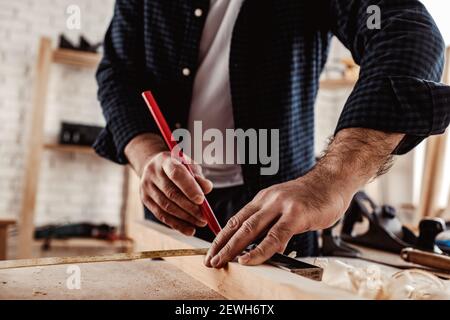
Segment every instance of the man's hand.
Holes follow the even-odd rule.
[[[169,152],[162,141],[157,135],[145,134],[132,140],[125,150],[125,153],[141,179],[140,193],[143,203],[155,216],[159,220],[163,223],[177,230],[186,235],[192,236],[195,232],[196,227],[203,227],[207,224],[201,213],[199,205],[203,203],[205,194],[209,193],[212,189],[212,183],[202,176],[200,166],[192,164],[189,165],[195,174],[194,178],[184,165]]]
[[[283,252],[292,236],[304,232],[323,229],[332,226],[342,216],[349,204],[354,194],[372,178],[381,173],[387,169],[391,153],[403,138],[403,134],[390,134],[368,129],[346,129],[339,132],[321,159],[311,171],[303,177],[289,182],[276,185],[262,191],[246,206],[230,220],[214,241],[212,246],[205,259],[205,266],[220,268],[240,254],[250,244],[265,234],[265,238],[255,249],[239,257],[239,263],[247,265],[256,265],[264,262],[277,252]]]

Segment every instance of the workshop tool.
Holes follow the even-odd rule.
[[[172,133],[157,103],[150,91],[144,91],[142,95],[156,123],[159,128],[162,135],[170,151],[172,151],[177,145],[177,141],[173,138]],[[203,215],[207,221],[208,225],[212,232],[216,235],[221,231],[221,228],[216,217],[213,212],[208,202],[205,197],[205,199],[200,208]],[[194,176],[193,172],[189,165],[185,161],[181,148],[178,156],[179,156],[183,163],[190,173]]]
[[[450,227],[448,222],[447,225],[447,231],[445,231],[439,234],[436,239],[436,245],[444,252],[450,255]]]
[[[417,264],[428,267],[445,271],[450,272],[450,256],[428,252],[411,248],[406,248],[402,250],[401,255],[402,259],[405,261]]]
[[[400,220],[396,216],[395,209],[386,205],[378,206],[363,192],[358,192],[355,196],[344,217],[342,222],[341,239],[347,242],[391,252],[400,253],[403,248],[412,247],[423,250],[438,253],[443,253],[435,244],[437,235],[445,230],[445,225],[441,218],[431,218],[423,219],[419,225],[419,236],[417,236],[409,229],[401,224]],[[353,235],[354,227],[358,222],[363,222],[363,218],[369,221],[369,228],[365,233],[357,235]]]
[[[89,256],[63,257],[55,257],[31,259],[25,259],[5,261],[0,261],[0,269],[6,269],[53,265],[90,263],[101,262],[124,261],[147,259],[152,259],[184,256],[205,255],[209,248],[200,248],[198,249],[180,249],[170,250],[148,251],[132,253],[120,253],[107,255]]]
[[[168,250],[148,251],[132,253],[120,253],[107,255],[89,256],[63,257],[55,257],[0,261],[0,270],[7,269],[55,265],[76,264],[121,261],[127,261],[147,259],[153,259],[175,257],[201,255],[206,255],[208,248],[201,248],[199,249],[182,249]],[[266,262],[267,263],[298,275],[312,279],[317,281],[321,281],[323,270],[322,268],[277,253]]]
[[[317,281],[321,281],[323,274],[323,268],[315,265],[310,264],[282,254],[277,253],[271,257],[266,263],[273,265],[282,269],[301,276]]]
[[[280,268],[287,271],[316,281],[322,281],[323,271],[321,267],[301,261],[283,254],[275,253],[266,263]],[[243,252],[248,252],[255,249],[257,246],[257,244],[250,244]]]

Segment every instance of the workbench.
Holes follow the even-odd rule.
[[[215,299],[223,299],[222,296],[164,260],[140,260],[138,261],[112,262],[79,264],[81,285],[79,290],[67,284],[69,277],[73,274],[68,265],[47,266],[0,270],[0,299],[89,299],[164,299],[175,300],[192,299],[196,300]]]
[[[35,266],[0,270],[0,299],[172,299],[176,300],[235,299],[265,299],[269,300],[288,299],[362,299],[360,295],[328,284],[324,281],[315,281],[270,265],[243,266],[235,262],[230,263],[224,268],[218,270],[204,267],[202,255],[165,257],[163,261],[146,259],[141,260],[70,264],[46,266]],[[139,221],[132,224],[132,232],[136,251],[187,249],[196,249],[209,247],[209,243],[199,239],[182,235],[175,231],[161,225],[147,221]],[[331,261],[337,259],[355,267],[377,266],[385,275],[391,275],[401,270],[357,259],[327,258]],[[72,268],[79,268],[80,289],[72,288],[68,279],[74,274]],[[306,258],[302,261],[316,263],[315,258]],[[383,258],[378,252],[372,257]],[[394,264],[402,261],[389,260]]]

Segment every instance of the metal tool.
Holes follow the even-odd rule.
[[[32,259],[26,259],[6,261],[0,261],[0,269],[6,269],[30,267],[55,265],[70,264],[95,263],[101,262],[122,261],[127,261],[145,259],[151,259],[173,257],[184,256],[205,255],[209,248],[201,248],[199,249],[182,249],[170,250],[148,251],[132,253],[121,253],[108,255],[90,256],[62,257],[56,257]]]
[[[277,253],[266,262],[275,266],[287,271],[317,281],[321,281],[323,274],[323,268],[307,263],[298,260],[282,254]]]
[[[318,281],[322,281],[323,270],[321,267],[300,261],[296,259],[280,253],[275,253],[266,263],[280,268],[282,269],[313,280]],[[251,244],[243,251],[248,252],[256,248],[257,244]]]
[[[403,225],[397,217],[394,208],[386,205],[380,206],[376,205],[364,192],[358,192],[355,196],[349,208],[344,216],[342,224],[341,238],[346,242],[395,253],[400,253],[403,248],[411,247],[437,253],[443,253],[435,244],[436,236],[445,230],[445,225],[442,219],[436,218],[428,218],[421,221],[419,227],[419,236],[417,236],[409,229]],[[369,220],[369,229],[363,234],[354,235],[353,230],[356,223],[364,221],[363,219]]]

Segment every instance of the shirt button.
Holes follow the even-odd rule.
[[[182,72],[184,76],[188,77],[189,75],[190,77],[191,72],[192,71],[188,68],[183,68]]]
[[[203,14],[203,10],[199,8],[197,8],[194,12],[195,16],[197,17],[201,17]]]
[[[175,126],[177,129],[181,128],[181,123],[177,122],[176,124],[175,122]]]

